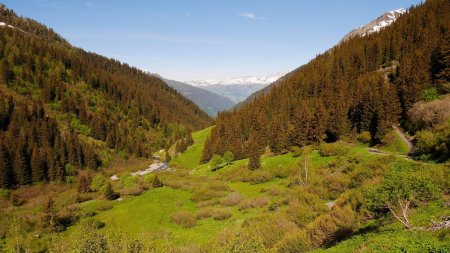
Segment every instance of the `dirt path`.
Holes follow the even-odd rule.
[[[409,149],[409,154],[410,154],[415,152],[415,148],[412,142],[408,139],[406,135],[398,126],[394,125],[392,125],[392,126],[397,134],[402,140],[406,143],[410,150]]]
[[[397,154],[396,156],[401,157],[407,157],[416,150],[413,144],[407,137],[405,133],[398,127],[394,125],[392,125],[392,126],[396,133],[402,140],[402,141],[406,143],[409,148],[409,150],[408,155],[401,155]],[[373,148],[367,148],[368,152],[372,154],[383,155],[391,155],[389,154],[391,153],[387,152]]]

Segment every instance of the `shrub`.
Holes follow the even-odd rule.
[[[289,205],[285,211],[286,213],[286,217],[290,220],[294,222],[300,227],[304,226],[313,221],[316,216],[317,216],[317,212],[314,211],[310,205],[306,205],[302,204],[297,200],[296,200],[289,204]]]
[[[242,231],[237,232],[231,232],[230,230],[226,230],[218,236],[218,238],[214,244],[212,248],[213,248],[212,253],[254,253],[258,252],[264,253],[266,250],[260,239],[250,233],[246,233]]]
[[[104,227],[105,225],[106,224],[102,222],[93,218],[90,217],[83,220],[81,225],[88,228],[95,229],[100,229]]]
[[[220,201],[220,204],[224,206],[234,206],[239,205],[239,204],[242,200],[242,198],[240,194],[238,193],[232,193],[225,198]]]
[[[261,208],[265,206],[269,203],[269,198],[264,196],[265,197],[259,197],[252,199],[247,199],[241,202],[238,209],[243,210],[250,208]]]
[[[368,191],[366,195],[367,206],[371,209],[375,211],[382,209],[386,209],[390,211],[398,221],[400,221],[405,227],[409,229],[413,227],[408,218],[409,207],[415,205],[419,205],[435,199],[440,195],[440,191],[433,181],[432,177],[430,175],[426,175],[420,168],[416,170],[416,168],[407,162],[401,161],[393,164],[391,170],[385,178],[383,183]]]
[[[164,185],[160,180],[158,176],[155,176],[152,183],[152,187],[155,188],[159,188],[164,186]]]
[[[8,199],[11,193],[11,190],[0,188],[0,198]]]
[[[80,173],[77,177],[77,191],[80,193],[86,193],[90,191],[91,179],[91,177],[89,173],[87,172],[82,172],[84,173]]]
[[[273,179],[273,176],[270,172],[261,170],[257,170],[255,171],[251,171],[249,174],[247,179],[244,180],[247,182],[249,182],[253,184],[258,184],[267,182]]]
[[[226,165],[227,165],[231,164],[234,160],[234,154],[230,151],[228,151],[224,154],[223,159],[224,161]]]
[[[220,155],[214,154],[210,162],[212,172],[213,171],[219,169],[225,165],[225,160]]]
[[[109,202],[102,200],[104,201],[102,201],[96,206],[96,210],[99,211],[105,211],[111,209],[113,206],[111,202]]]
[[[302,230],[297,230],[299,231],[294,231],[286,235],[283,239],[278,242],[275,246],[278,252],[283,253],[288,253],[307,252],[310,248],[310,242],[308,236],[306,232]]]
[[[423,90],[421,96],[422,100],[427,101],[432,101],[438,98],[439,96],[439,95],[436,88],[434,87],[433,87]]]
[[[366,131],[365,131],[363,132],[362,132],[356,137],[359,142],[366,144],[371,142],[371,136],[370,132]]]
[[[118,198],[119,198],[119,194],[113,191],[111,183],[108,182],[103,188],[103,192],[104,196],[107,200],[114,200]]]
[[[153,181],[155,177],[155,175],[151,173],[144,175],[143,180],[146,184],[151,185],[152,185]]]
[[[231,211],[228,209],[214,209],[212,215],[212,217],[216,220],[224,220],[230,218],[232,215]]]
[[[122,182],[123,187],[131,187],[135,185],[137,183],[138,179],[137,177],[132,175],[129,173],[124,173],[120,178],[121,184]]]
[[[102,174],[98,174],[92,178],[91,187],[91,189],[95,191],[99,191],[106,185],[107,181],[107,180]]]
[[[213,209],[209,208],[204,208],[199,210],[198,210],[195,215],[197,219],[205,219],[211,217],[213,214]]]
[[[139,185],[135,185],[133,186],[121,189],[119,192],[121,196],[139,196],[144,190],[144,188]]]
[[[311,247],[328,246],[333,245],[337,241],[351,234],[354,228],[355,224],[355,214],[353,210],[348,206],[343,207],[335,206],[330,213],[320,216],[312,223],[308,224],[306,230],[311,241]]]
[[[247,220],[244,222],[244,226],[255,233],[262,242],[266,248],[271,248],[287,234],[298,229],[295,223],[289,220],[283,215],[279,213],[271,213],[273,214],[258,217],[253,219]]]
[[[443,123],[450,118],[450,95],[446,95],[443,99],[436,100],[429,102],[420,102],[415,104],[408,112],[409,119],[410,119],[414,130],[419,130],[431,128],[435,127]]]
[[[341,144],[339,143],[321,143],[323,144],[319,145],[319,154],[324,157],[333,156],[342,156],[348,153],[348,149]]]
[[[185,228],[190,228],[195,226],[197,222],[196,218],[193,215],[193,214],[187,211],[179,211],[174,213],[173,213],[170,218],[172,223],[174,223],[178,225],[180,225]]]

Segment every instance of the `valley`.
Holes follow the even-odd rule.
[[[379,17],[345,34],[317,30],[323,24],[339,23],[334,8],[345,12],[346,3],[309,3],[304,6],[295,2],[238,4],[218,1],[213,6],[186,1],[175,8],[166,3],[139,1],[111,6],[99,1],[84,3],[67,2],[58,6],[45,0],[41,3],[9,2],[16,8],[50,23],[59,20],[58,26],[69,40],[37,21],[22,16],[0,3],[0,253],[61,253],[177,253],[426,252],[450,252],[450,14],[450,2],[446,0],[428,0],[404,9],[392,9],[392,3],[361,3],[351,7],[359,10],[350,20],[369,15],[360,11],[363,7],[384,9]],[[294,52],[320,38],[326,32],[337,43],[307,61]],[[293,62],[298,65],[291,71],[268,75],[221,78],[245,71],[255,73],[283,69]],[[57,15],[75,16],[81,25],[71,27]],[[249,7],[270,7],[271,12],[256,14],[243,9]],[[293,26],[295,20],[309,23],[307,27]],[[144,70],[144,63],[155,67],[152,72]],[[200,74],[217,78],[191,79]],[[305,19],[309,15],[320,16],[317,20]]]

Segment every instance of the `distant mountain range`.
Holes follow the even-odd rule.
[[[266,87],[270,84],[276,81],[288,72],[281,72],[273,75],[263,76],[249,76],[233,78],[226,80],[195,80],[187,81],[185,82],[191,85],[196,86],[214,93],[228,98],[237,104],[245,100],[251,95],[256,92]]]
[[[232,78],[227,80],[216,80],[212,79],[204,80],[194,80],[186,81],[184,82],[194,86],[199,86],[224,85],[242,85],[265,84],[269,84],[274,82],[287,73],[288,72],[279,72],[279,73],[271,75],[265,76],[248,76]]]
[[[163,77],[163,81],[183,95],[191,100],[210,116],[213,117],[217,116],[218,112],[230,109],[235,105],[235,102],[224,96],[219,95],[207,90],[187,84],[182,82],[172,80],[164,79]]]
[[[167,79],[156,73],[152,73],[146,70],[141,70],[147,74],[156,77],[162,80],[168,85],[173,88],[182,95],[192,101],[211,117],[215,117],[219,112],[224,111],[230,109],[234,107],[236,103],[228,98],[215,93],[208,90],[203,87],[198,87],[185,83],[178,81]]]

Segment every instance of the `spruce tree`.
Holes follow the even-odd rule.
[[[35,146],[33,149],[31,157],[31,167],[32,181],[36,183],[39,182],[43,181],[45,178],[45,173],[46,169],[45,166],[45,162],[42,160],[41,155],[38,148]]]
[[[13,185],[12,168],[11,163],[6,149],[2,143],[0,143],[0,188],[8,188],[12,186]]]
[[[254,170],[259,169],[261,165],[260,161],[260,157],[259,148],[256,138],[253,134],[249,139],[247,147],[248,147],[248,151],[249,159],[248,167],[250,170]]]

